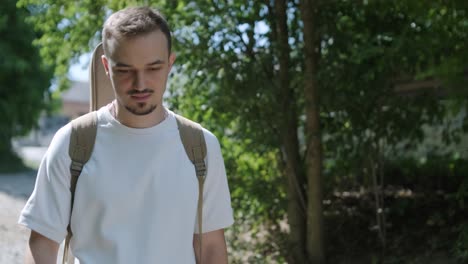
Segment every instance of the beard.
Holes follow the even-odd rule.
[[[136,107],[132,107],[128,105],[125,105],[125,108],[131,113],[135,115],[142,116],[147,115],[153,112],[157,107],[157,105],[149,105],[149,107],[145,107],[148,105],[145,103],[138,103]]]
[[[125,105],[125,108],[131,113],[135,115],[142,116],[147,115],[153,112],[157,107],[157,105],[149,105],[145,102],[140,102],[142,103],[137,103],[137,105],[135,106]],[[146,88],[142,91],[132,90],[127,93],[127,94],[131,96],[132,95],[145,93],[149,93],[153,94],[155,92],[151,89]]]

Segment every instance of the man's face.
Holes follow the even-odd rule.
[[[156,109],[162,106],[162,100],[164,92],[166,88],[166,82],[175,58],[174,54],[168,55],[167,39],[164,34],[160,30],[145,34],[128,38],[124,38],[117,40],[113,38],[107,41],[109,57],[103,56],[102,61],[112,83],[118,104],[121,106],[120,111],[127,111],[132,114],[141,116],[150,114]]]

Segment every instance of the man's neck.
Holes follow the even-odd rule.
[[[114,118],[118,120],[122,124],[128,127],[135,128],[147,128],[152,127],[162,122],[167,117],[168,113],[166,109],[162,105],[157,107],[154,111],[146,115],[136,115],[130,112],[126,108],[122,107],[114,100],[110,107],[110,111]]]

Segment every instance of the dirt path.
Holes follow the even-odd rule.
[[[24,252],[29,232],[28,229],[17,224],[18,217],[33,189],[35,180],[36,172],[34,171],[14,174],[0,174],[0,264],[19,264],[24,262]]]

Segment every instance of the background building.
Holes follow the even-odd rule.
[[[84,114],[89,112],[90,102],[90,98],[89,83],[87,82],[72,81],[71,86],[68,90],[62,93],[62,110],[61,115],[65,116],[71,120]]]

